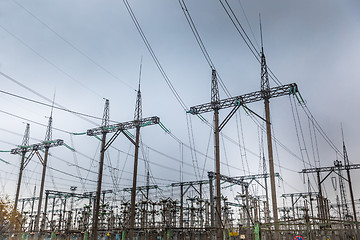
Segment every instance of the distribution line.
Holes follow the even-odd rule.
[[[34,18],[46,28],[50,31],[60,39],[66,43],[72,48],[91,62],[98,67],[115,79],[119,80],[122,83],[129,88],[135,91],[137,90],[131,86],[126,82],[116,76],[111,72],[103,66],[101,65],[88,55],[81,50],[68,40],[66,39],[51,27],[37,16],[27,8],[25,7],[17,1],[13,0],[13,2],[23,9],[30,15]]]
[[[216,70],[215,64],[213,62],[206,48],[200,35],[192,18],[184,0],[178,0],[179,4],[182,9],[186,19],[195,38],[208,64],[212,70]],[[229,91],[223,81],[218,72],[217,71],[217,75],[221,87],[224,91],[227,96],[230,97],[231,95]]]
[[[103,98],[104,97],[100,95],[95,91],[91,89],[78,80],[77,80],[64,70],[52,62],[48,59],[43,56],[39,53],[37,51],[14,34],[12,33],[2,25],[0,23],[0,28],[2,29],[14,38],[23,45],[29,49],[39,57],[59,71],[65,75],[70,79],[76,82],[83,87],[99,97]]]
[[[155,63],[160,72],[167,84],[173,94],[178,102],[180,104],[184,111],[187,111],[188,109],[186,105],[177,92],[166,73],[157,57],[145,35],[133,11],[130,5],[127,0],[123,0],[123,2],[126,8],[142,39],[144,43]]]
[[[0,93],[1,93],[12,96],[13,97],[19,98],[23,100],[25,100],[34,103],[49,107],[52,107],[59,110],[64,111],[80,116],[87,117],[95,119],[101,120],[102,118],[78,112],[70,110],[66,108],[62,107],[53,106],[50,104],[45,103],[28,98],[8,92],[1,90],[0,89]],[[3,75],[2,71],[1,73],[0,71],[0,75]],[[91,122],[91,123],[96,124],[95,122]]]
[[[256,49],[251,40],[246,33],[240,22],[236,16],[230,5],[227,0],[219,0],[220,3],[235,27],[250,50],[259,63],[261,62],[259,58],[259,53]],[[313,122],[315,127],[327,142],[335,151],[339,156],[343,157],[342,153],[331,140],[327,135],[320,125],[313,116],[313,115],[310,111],[306,103],[307,102],[302,101],[301,105],[303,109],[308,116],[311,121]],[[269,72],[271,73],[270,76],[274,82],[278,85],[282,85],[281,81],[279,80],[269,67],[268,68]],[[228,9],[226,7],[222,1],[225,1],[226,5],[227,5]],[[241,31],[237,25],[237,24],[241,27]],[[244,33],[246,37],[244,37],[243,33]]]

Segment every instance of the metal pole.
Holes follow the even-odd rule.
[[[181,184],[180,187],[181,192],[180,205],[180,228],[183,228],[183,194],[184,196],[183,191],[183,184]]]
[[[21,160],[19,173],[17,185],[17,189],[15,199],[14,207],[14,211],[18,209],[17,208],[19,196],[20,189],[22,177],[24,167],[24,163],[25,157],[26,152],[24,152],[26,151],[22,152],[22,156]]]
[[[250,223],[251,217],[250,213],[249,200],[249,196],[248,187],[245,187],[246,192],[245,190],[246,204],[246,212],[248,213],[247,222],[248,232],[250,232]]]
[[[351,178],[350,173],[350,169],[347,169],[347,174],[349,186],[351,199],[352,203],[353,212],[354,216],[354,221],[357,222],[356,208],[355,205],[353,191]],[[358,228],[358,224],[356,224],[356,228]]]
[[[134,238],[135,218],[135,210],[136,190],[137,174],[138,160],[139,140],[140,130],[140,128],[139,124],[136,128],[136,133],[135,152],[134,162],[133,179],[133,185],[131,193],[131,204],[130,221],[129,234],[130,240],[133,240]]]
[[[55,204],[56,198],[54,195],[52,208],[51,223],[51,230],[53,231],[54,230],[53,221],[54,214]]]
[[[46,221],[47,209],[49,194],[48,192],[45,192],[45,196],[46,194],[45,199],[44,210],[41,224],[40,229],[40,231],[43,231],[45,227]]]
[[[211,176],[209,179],[210,196],[210,203],[211,219],[211,227],[214,227],[215,226],[214,209],[214,202],[213,185],[213,179]]]
[[[215,108],[214,111],[214,128],[215,142],[214,146],[215,150],[215,154],[216,174],[216,218],[217,236],[217,240],[222,240],[223,238],[221,214],[221,196],[220,175],[220,159],[219,138],[219,113],[217,108]]]
[[[44,190],[45,179],[47,164],[48,157],[49,147],[45,147],[45,154],[44,158],[42,176],[40,190],[40,194],[39,196],[37,214],[35,220],[35,232],[39,231],[39,222],[41,213],[42,201]]]
[[[200,195],[200,205],[199,203],[200,211],[200,226],[202,229],[204,220],[203,217],[203,201],[202,194],[203,196],[202,191],[202,184],[201,182],[199,187],[200,189],[200,193],[199,191]]]
[[[296,219],[295,212],[294,197],[292,193],[291,195],[292,209],[294,219]]]
[[[266,124],[267,136],[268,154],[269,160],[270,180],[272,196],[272,199],[273,213],[275,229],[275,240],[279,239],[279,233],[278,216],[277,205],[276,190],[275,179],[274,166],[273,155],[272,142],[271,129],[270,116],[269,99],[265,97],[265,106]]]
[[[266,175],[264,179],[265,183],[265,186],[266,200],[265,218],[265,222],[267,223],[270,222],[269,215],[269,202],[268,189],[267,178]],[[265,165],[265,162],[264,163]]]
[[[319,210],[320,219],[324,220],[324,210],[323,199],[322,190],[320,176],[320,171],[317,171],[317,178],[318,184],[319,194],[320,212]]]
[[[101,148],[101,152],[99,166],[98,180],[97,187],[95,202],[94,214],[93,218],[92,235],[91,239],[93,240],[97,240],[98,217],[99,215],[100,198],[101,190],[102,179],[104,160],[105,149],[106,137],[106,132],[103,132],[102,143]]]

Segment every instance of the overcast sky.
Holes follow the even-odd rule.
[[[133,119],[141,58],[142,62],[141,86],[143,103],[143,117],[159,116],[162,122],[182,144],[167,134],[158,126],[143,127],[141,133],[143,144],[139,172],[138,185],[145,185],[144,159],[149,161],[153,184],[161,185],[165,197],[170,194],[168,186],[171,182],[207,179],[206,171],[213,171],[213,138],[210,128],[195,116],[188,117],[169,88],[144,43],[122,1],[76,0],[31,0],[1,0],[0,5],[0,71],[19,83],[2,76],[0,90],[42,102],[52,104],[38,95],[52,99],[55,91],[55,103],[68,109],[102,118],[105,97],[110,100],[110,119],[118,122],[129,121]],[[256,48],[260,46],[259,13],[262,19],[264,47],[268,65],[283,84],[297,83],[301,94],[315,119],[340,151],[342,147],[340,123],[342,123],[350,161],[355,164],[359,163],[359,95],[360,15],[360,3],[355,0],[337,1],[333,0],[301,1],[277,0],[273,1],[249,0],[229,0],[232,9]],[[177,0],[130,1],[130,4],[144,33],[166,74],[187,108],[210,101],[211,70],[196,41]],[[252,54],[217,0],[184,1],[205,46],[222,80],[233,97],[260,89],[260,65]],[[342,160],[320,135],[309,131],[312,127],[299,104],[291,105],[292,98],[285,96],[271,101],[271,111],[274,135],[287,149],[275,144],[275,170],[281,173],[284,183],[279,183],[278,194],[306,191],[302,176],[298,172],[305,167],[315,166],[314,159],[320,160],[321,166],[331,166],[336,159]],[[99,140],[85,135],[75,136],[65,132],[80,133],[100,125],[102,120],[87,118],[90,122],[68,112],[55,109],[53,113],[53,128],[53,138],[63,139],[66,144],[76,149],[76,154],[64,147],[51,148],[50,167],[74,175],[72,176],[49,168],[46,180],[46,189],[69,191],[70,186],[77,185],[79,192],[95,190],[99,155]],[[260,156],[263,132],[241,108],[224,129],[221,144],[222,173],[231,176],[261,173]],[[9,150],[21,144],[26,122],[31,121],[30,144],[44,140],[46,127],[35,123],[47,124],[51,108],[8,95],[2,92],[0,96],[1,125],[0,130],[0,150]],[[127,139],[120,135],[107,154],[103,189],[130,187],[132,174],[133,148]],[[0,182],[2,191],[14,197],[20,157],[1,152],[0,158],[11,164],[1,163]],[[26,168],[20,197],[32,197],[34,184],[39,186],[41,167],[35,157]],[[248,107],[263,116],[263,103],[258,102]],[[325,182],[328,196],[336,195],[330,179]],[[224,190],[232,198],[239,189]],[[360,187],[355,185],[355,198],[360,199]],[[202,116],[212,123],[212,113],[207,113]],[[360,180],[357,170],[353,170],[354,181]],[[222,120],[230,109],[220,111]],[[254,194],[264,194],[254,186]],[[225,92],[221,90],[221,98],[226,98]],[[195,147],[197,151],[191,151],[188,146]],[[179,171],[183,160],[183,174]],[[310,176],[313,185],[314,178]]]

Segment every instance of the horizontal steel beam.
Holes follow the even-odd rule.
[[[253,175],[239,176],[233,177],[233,178],[241,180],[253,180],[261,178],[266,178],[270,176],[271,175],[267,173],[265,174],[259,174]],[[279,173],[275,173],[275,177],[280,177]]]
[[[238,179],[231,177],[230,177],[223,175],[220,174],[220,180],[235,184],[242,186],[244,186],[248,187],[249,184],[246,182],[244,182]],[[217,173],[209,171],[211,172],[208,172],[208,177],[214,179],[216,175],[216,174]]]
[[[148,186],[142,186],[136,187],[136,190],[140,191],[150,189],[157,189],[159,188],[158,185],[150,185]],[[128,187],[130,188],[123,188],[123,191],[132,191],[132,187]]]
[[[182,182],[172,183],[171,185],[172,187],[181,186],[189,186],[189,185],[191,186],[196,185],[205,184],[209,183],[209,180],[202,180],[198,181],[194,181]]]
[[[35,150],[42,150],[42,149],[54,147],[63,145],[64,143],[64,141],[60,139],[55,139],[57,140],[45,141],[44,141],[40,143],[34,144],[27,146],[19,146],[18,148],[12,149],[11,150],[11,154],[18,154],[27,152]]]
[[[284,85],[272,88],[268,91],[258,91],[242,95],[235,97],[228,98],[220,101],[216,103],[212,103],[212,102],[191,107],[188,112],[194,115],[212,111],[215,109],[221,109],[228,108],[236,106],[255,102],[260,101],[266,98],[273,98],[281,96],[293,94],[298,92],[297,84],[293,83],[291,84]]]
[[[303,170],[299,173],[311,173],[322,172],[326,172],[338,170],[356,169],[360,169],[360,164],[354,164],[352,165],[344,165],[328,167],[313,168],[305,169],[301,169]]]
[[[160,121],[159,117],[155,116],[153,117],[143,118],[143,119],[125,122],[111,125],[104,127],[103,126],[87,130],[87,135],[90,136],[101,135],[99,134],[115,132],[119,130],[124,130],[133,129],[137,127],[138,126],[142,127],[150,125],[158,124]]]
[[[294,193],[282,194],[281,197],[285,197],[284,198],[293,196],[294,197],[299,197],[314,196],[319,195],[319,192],[309,192],[305,193]]]

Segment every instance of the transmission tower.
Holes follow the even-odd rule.
[[[23,147],[21,154],[22,154],[20,166],[18,179],[17,186],[16,194],[15,199],[14,210],[17,210],[17,208],[19,197],[20,190],[22,177],[23,171],[25,167],[24,163],[25,163],[26,148],[29,144],[29,138],[30,128],[30,124],[26,124],[26,127],[22,143],[21,147]]]
[[[122,132],[128,140],[135,146],[135,152],[133,180],[133,187],[135,181],[135,191],[136,189],[137,166],[138,156],[139,138],[140,128],[143,127],[157,124],[161,121],[157,116],[145,118],[140,118],[140,111],[134,116],[139,117],[135,120],[116,124],[109,125],[109,104],[107,99],[106,101],[102,124],[102,126],[97,128],[87,130],[87,135],[89,136],[102,135],[102,144],[101,148],[100,157],[98,179],[98,185],[96,195],[96,205],[94,209],[94,217],[92,229],[92,233],[91,240],[97,240],[98,223],[100,196],[102,180],[102,176],[104,160],[104,156],[105,152]],[[132,135],[127,131],[130,129],[134,129],[135,127],[136,131],[135,142]],[[106,142],[106,134],[114,132],[113,136]],[[130,236],[134,227],[130,225],[129,227],[130,231]],[[133,193],[132,191],[132,199],[135,199],[136,191]],[[141,103],[136,105],[141,108]],[[134,216],[131,214],[130,218]]]

